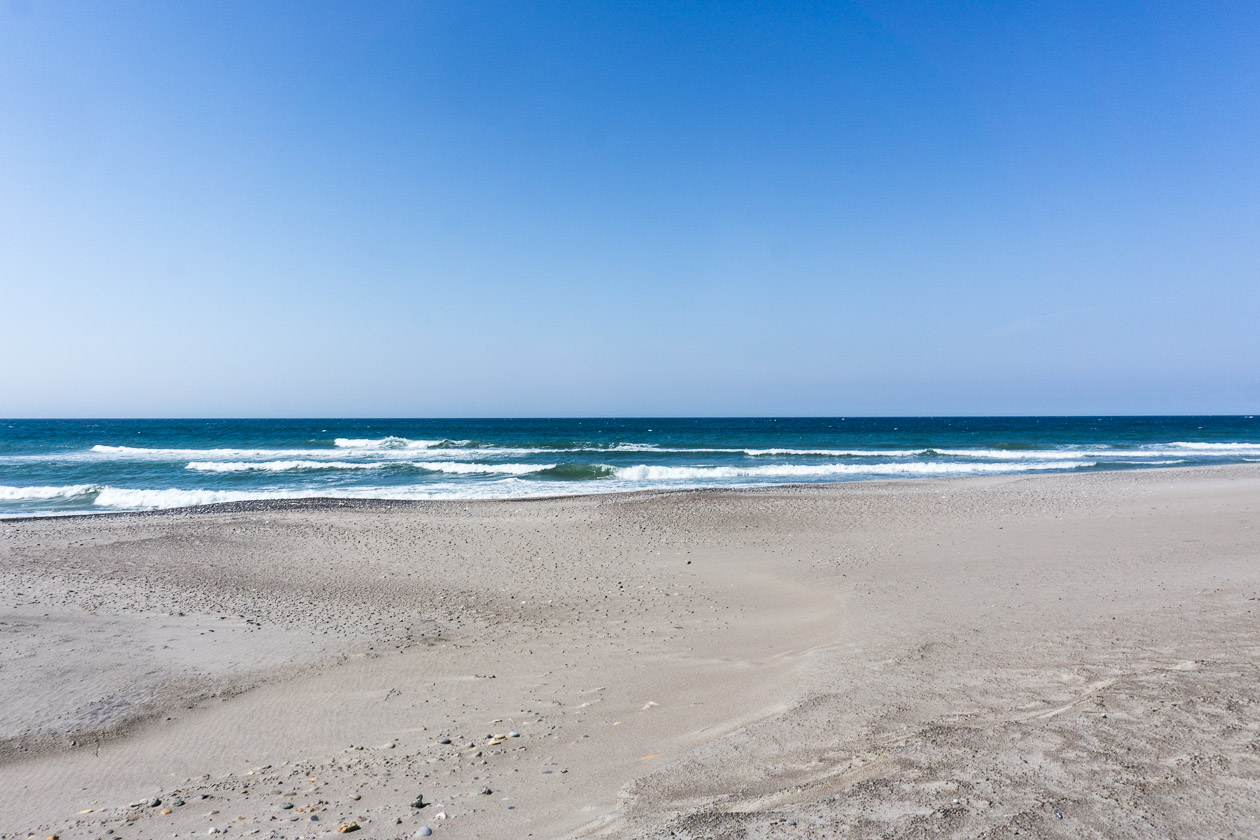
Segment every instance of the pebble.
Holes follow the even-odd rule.
[[[417,797],[410,803],[412,808],[420,809],[425,807],[426,803],[424,802],[423,795],[417,795]]]
[[[415,836],[422,837],[427,837],[432,834],[432,830],[428,826],[423,826],[417,831]]]
[[[284,810],[288,810],[294,807],[293,803],[287,801],[279,803],[279,807]]]
[[[339,825],[337,829],[337,833],[348,833],[357,831],[361,828],[357,822],[351,822]]]
[[[438,744],[443,745],[448,745],[452,743],[452,740],[449,738],[443,738],[438,740]]]
[[[481,795],[488,795],[492,794],[492,790],[487,786],[483,786],[478,793]]]
[[[508,738],[520,738],[520,733],[514,730],[508,732]]]
[[[351,800],[357,801],[361,799],[361,796],[358,794],[351,794],[347,797]]]
[[[174,799],[169,803],[175,807],[180,807],[184,805],[184,800],[178,798]]]

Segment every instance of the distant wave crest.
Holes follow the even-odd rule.
[[[449,442],[441,440],[413,440],[401,437],[389,436],[384,438],[374,439],[360,439],[338,438],[334,439],[334,445],[339,448],[356,449],[427,449]]]

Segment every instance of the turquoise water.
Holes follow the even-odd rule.
[[[1102,470],[1260,462],[1260,419],[1241,417],[588,419],[342,420],[0,420],[0,516],[140,510],[258,499],[317,497],[412,499],[502,498],[667,488],[725,487],[879,479]]]

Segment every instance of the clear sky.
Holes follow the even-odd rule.
[[[1260,6],[1253,2],[801,3],[147,2],[0,0],[0,416],[427,416],[1252,413],[1260,410]]]

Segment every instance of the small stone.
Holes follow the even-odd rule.
[[[164,815],[168,815],[173,813],[173,810],[170,808],[165,808],[160,811],[160,814]]]
[[[214,827],[210,827],[207,831],[207,834],[216,834],[220,833],[218,828]]]
[[[288,821],[298,821],[299,817],[295,814],[287,816]]]
[[[492,790],[488,786],[484,786],[477,792],[481,795],[488,795],[492,794]]]
[[[520,733],[514,730],[508,732],[508,738],[520,738]]]
[[[158,797],[154,797],[149,799],[147,803],[150,807],[157,807],[161,805],[161,801]]]
[[[415,836],[422,837],[427,837],[432,835],[432,830],[427,826],[423,826],[417,831]]]
[[[439,811],[434,815],[434,819],[439,820],[443,820],[447,819],[447,814],[443,811]]]
[[[357,801],[361,799],[361,796],[358,794],[351,794],[347,797],[351,800]]]
[[[337,829],[337,833],[348,833],[357,831],[361,828],[357,822],[350,822],[339,825]]]
[[[175,807],[180,807],[184,805],[184,800],[178,798],[174,799],[169,803]]]
[[[442,738],[438,740],[438,744],[443,745],[448,745],[452,743],[452,740],[449,738]]]
[[[293,803],[287,801],[279,803],[279,807],[284,810],[288,810],[294,807]]]
[[[320,818],[316,815],[312,814],[309,818],[311,822],[318,822]]]
[[[426,803],[424,802],[423,795],[417,795],[417,797],[410,803],[412,808],[420,809],[425,807]]]

